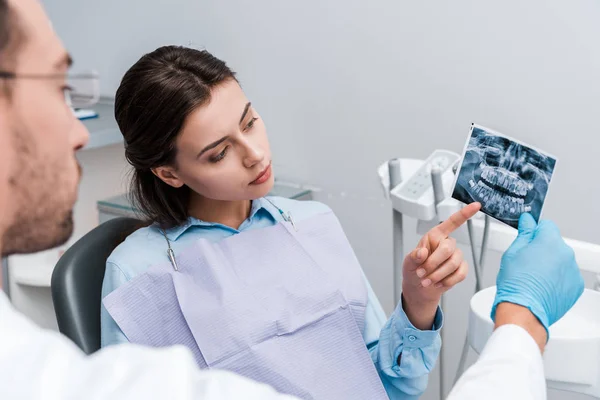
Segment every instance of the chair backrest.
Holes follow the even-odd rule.
[[[100,348],[100,321],[101,291],[107,259],[114,249],[130,234],[144,224],[140,220],[129,218],[117,218],[108,221],[95,228],[84,236],[69,248],[59,260],[52,274],[51,285],[52,296],[59,330],[73,341],[87,354],[91,354]]]

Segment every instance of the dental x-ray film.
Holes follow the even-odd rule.
[[[464,203],[480,202],[484,213],[517,229],[519,217],[522,213],[529,212],[538,223],[557,160],[555,157],[490,129],[473,124],[470,133],[456,177],[452,197]]]

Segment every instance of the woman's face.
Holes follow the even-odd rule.
[[[175,167],[159,173],[160,177],[173,186],[179,187],[185,184],[202,197],[209,199],[225,201],[251,200],[265,196],[272,189],[274,180],[271,168],[271,155],[265,126],[259,115],[249,102],[236,80],[228,80],[212,90],[210,101],[192,112],[187,118],[176,142],[177,154]]]

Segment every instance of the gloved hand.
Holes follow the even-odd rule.
[[[548,328],[563,316],[572,307],[584,291],[584,282],[575,259],[574,252],[563,240],[556,225],[550,221],[542,221],[538,226],[530,214],[523,214],[519,221],[519,231],[518,236],[503,256],[497,280],[497,292],[491,314],[492,319],[495,320],[495,313],[497,305],[502,302],[508,302],[520,305],[529,309],[543,325],[548,333]]]

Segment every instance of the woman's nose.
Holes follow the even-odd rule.
[[[243,162],[246,168],[250,168],[262,162],[264,159],[265,154],[261,147],[256,144],[247,141],[245,144],[245,154]]]

